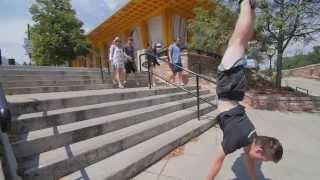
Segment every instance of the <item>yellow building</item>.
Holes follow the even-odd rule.
[[[139,50],[147,48],[147,44],[160,43],[166,48],[176,37],[179,37],[186,42],[190,36],[187,31],[186,27],[188,19],[193,17],[193,8],[197,6],[205,6],[207,7],[211,4],[207,1],[201,0],[130,0],[125,5],[91,31],[88,35],[89,41],[97,53],[92,54],[90,58],[85,59],[79,58],[71,63],[72,66],[77,67],[98,67],[100,64],[99,58],[101,58],[104,66],[107,61],[108,50],[114,37],[119,36],[125,44],[129,36],[133,36],[135,49]]]

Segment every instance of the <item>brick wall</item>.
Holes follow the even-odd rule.
[[[247,93],[245,99],[244,98],[244,103],[256,109],[272,110],[287,111],[319,111],[320,109],[320,97],[283,97],[275,95],[268,95],[270,96],[263,95],[259,96],[250,94],[251,93]]]
[[[212,57],[207,56],[190,52],[185,52],[183,53],[182,54],[182,63],[184,68],[192,71],[197,73],[206,75],[210,77],[215,76],[217,69],[217,67],[220,62]],[[164,62],[160,62],[160,66],[159,70],[162,74],[167,76],[172,74],[172,72],[168,64]],[[163,56],[162,59],[167,61],[169,57]],[[199,67],[196,63],[200,64],[201,70],[200,68],[200,73],[199,71]],[[188,74],[185,72],[183,72],[183,74]]]

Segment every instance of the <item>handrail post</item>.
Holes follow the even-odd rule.
[[[149,89],[151,89],[151,76],[150,67],[151,65],[149,59],[147,59],[148,71],[148,77]]]
[[[142,68],[141,59],[142,54],[140,55],[139,56],[139,68],[140,72],[142,72]]]
[[[104,83],[104,78],[102,64],[102,58],[100,54],[99,58],[100,64],[100,70],[102,83]]]
[[[108,70],[108,74],[111,75],[110,66],[110,61],[108,61],[107,66]]]
[[[196,80],[197,92],[197,112],[198,120],[200,120],[200,100],[199,85],[199,76],[196,76]]]

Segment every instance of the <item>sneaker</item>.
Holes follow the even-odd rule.
[[[119,88],[122,89],[125,87],[121,84],[119,84]]]
[[[117,81],[115,80],[111,81],[113,82],[113,86],[116,86],[117,85]]]

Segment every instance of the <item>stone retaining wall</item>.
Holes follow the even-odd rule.
[[[284,70],[283,72],[284,76],[290,76],[301,77],[315,79],[319,79],[320,81],[320,64],[313,64],[315,65],[311,65],[303,67],[288,70]]]
[[[311,96],[305,97],[283,97],[275,95],[255,95],[248,93],[247,93],[245,98],[244,100],[245,104],[246,104],[256,109],[272,110],[287,111],[320,111],[320,97],[309,97]]]

